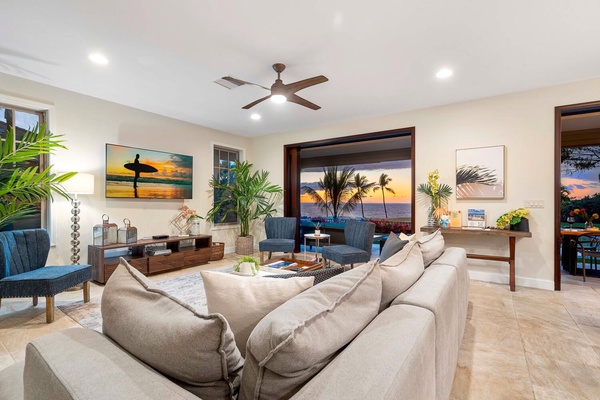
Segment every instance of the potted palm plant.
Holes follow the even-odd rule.
[[[443,214],[447,212],[448,199],[452,193],[452,188],[446,184],[438,184],[439,174],[437,169],[428,174],[428,182],[425,184],[420,184],[417,189],[418,192],[422,193],[430,198],[430,206],[428,210],[428,225],[433,226],[437,226]]]
[[[61,135],[55,135],[45,129],[45,125],[39,125],[25,133],[21,139],[17,140],[14,128],[10,126],[3,141],[0,141],[0,229],[10,226],[14,221],[27,216],[37,211],[36,205],[43,199],[51,199],[54,192],[68,199],[70,198],[60,185],[77,173],[71,172],[60,174],[51,173],[51,167],[41,170],[36,166],[26,166],[40,155],[53,154],[55,149],[66,149],[61,140]]]
[[[231,169],[233,179],[226,181],[222,181],[217,177],[212,177],[209,184],[213,191],[215,197],[214,206],[207,214],[207,220],[213,223],[218,222],[224,222],[231,213],[237,215],[240,228],[240,232],[236,242],[236,254],[247,255],[254,253],[253,238],[250,233],[252,222],[260,218],[272,216],[275,211],[275,203],[284,191],[280,186],[270,183],[268,179],[269,172],[263,170],[252,172],[252,164],[246,161],[241,162],[237,161],[235,167]]]

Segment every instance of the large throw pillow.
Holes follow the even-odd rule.
[[[166,293],[121,258],[121,262],[106,284],[101,301],[101,310],[103,321],[103,333],[112,339],[130,353],[163,374],[180,382],[183,387],[202,398],[215,399],[231,399],[237,391],[243,359],[235,344],[234,336],[225,318],[218,314],[201,315],[193,308]]]
[[[402,232],[399,235],[399,239],[402,240],[404,240],[413,241],[418,239],[418,237],[417,233],[411,234],[412,235],[407,235]]]
[[[274,310],[259,322],[251,334],[248,343],[239,400],[260,399],[264,400],[289,398],[322,369],[351,341],[363,330],[378,313],[381,295],[381,278],[377,261],[373,261],[333,277],[301,293]]]
[[[419,246],[423,255],[423,259],[425,267],[427,267],[434,261],[439,257],[440,257],[444,250],[445,244],[444,238],[439,229],[431,234],[418,239]]]
[[[392,232],[391,231],[386,240],[382,250],[380,254],[379,261],[381,263],[383,262],[393,255],[399,252],[409,241],[407,240],[401,240],[397,235]]]
[[[218,313],[224,316],[228,322],[234,334],[236,343],[242,355],[245,356],[247,340],[257,323],[271,311],[298,294],[313,286],[314,277],[299,277],[291,279],[275,279],[252,276],[246,277],[214,271],[200,271],[203,281],[206,294],[208,311],[212,313]]]
[[[384,262],[380,262],[381,275],[382,281],[382,293],[380,310],[387,308],[395,298],[409,288],[420,278],[424,271],[423,257],[417,241],[410,241],[402,250],[391,257]]]

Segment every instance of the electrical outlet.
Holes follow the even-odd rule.
[[[544,208],[545,204],[543,200],[525,200],[525,207],[528,208]]]

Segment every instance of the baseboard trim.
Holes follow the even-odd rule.
[[[509,285],[509,277],[506,275],[497,273],[469,270],[469,275],[470,279],[494,283]],[[519,286],[547,290],[554,290],[554,281],[532,278],[518,277],[517,275],[516,280],[517,291]]]

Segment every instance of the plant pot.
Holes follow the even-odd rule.
[[[320,230],[316,229],[314,232],[315,237],[316,236],[320,236]]]
[[[522,218],[520,222],[516,224],[512,225],[510,225],[510,230],[516,231],[529,232],[529,228],[528,219],[526,218]]]
[[[253,244],[253,236],[249,235],[251,236],[241,237],[243,236],[238,236],[236,240],[236,253],[240,255],[252,255],[254,251]]]

